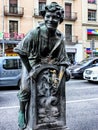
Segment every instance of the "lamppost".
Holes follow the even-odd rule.
[[[2,28],[3,36],[2,41],[3,47],[2,50],[3,48],[2,56],[5,56],[5,51],[4,38],[4,0],[2,0]]]

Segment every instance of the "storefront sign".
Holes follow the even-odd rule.
[[[86,52],[87,54],[91,54],[92,51],[91,48],[86,48]]]
[[[15,39],[20,40],[18,39],[23,39],[25,35],[22,33],[20,34],[16,33],[12,33],[14,34],[13,37]]]
[[[76,53],[77,49],[75,48],[66,48],[66,52],[69,52]]]
[[[25,35],[22,33],[19,34],[15,32],[10,34],[11,33],[6,33],[5,31],[4,35],[4,39],[8,39],[19,40],[23,39]],[[4,33],[0,32],[0,39],[3,39],[3,34]]]
[[[98,29],[94,30],[96,29],[87,29],[87,34],[90,35],[98,35]]]
[[[18,56],[18,54],[14,53],[6,53],[6,56]]]

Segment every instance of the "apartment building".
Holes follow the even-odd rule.
[[[46,4],[47,4],[54,1],[58,2],[64,9],[65,14],[64,15],[64,19],[63,23],[59,26],[59,30],[64,34],[65,38],[65,45],[66,51],[69,57],[73,62],[77,62],[81,61],[85,57],[93,55],[97,55],[98,45],[97,46],[98,38],[98,26],[97,28],[98,22],[98,4],[97,6],[98,0],[23,0],[1,0],[2,4],[0,4],[0,20],[1,18],[0,25],[0,55],[16,55],[12,50],[23,38],[30,29],[33,28],[39,23],[43,21],[43,19],[40,15],[40,10],[44,8]]]
[[[91,55],[96,56],[98,56],[98,0],[86,0],[84,3],[82,0],[82,35],[83,49],[84,53],[86,56],[86,57]]]
[[[26,34],[33,26],[33,10],[34,4],[33,0],[32,1],[30,0],[1,0],[0,9],[0,56],[4,55],[9,56],[7,55],[13,56],[17,55],[13,52],[13,49],[19,42],[20,41],[23,39]]]

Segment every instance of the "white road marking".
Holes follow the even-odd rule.
[[[3,92],[1,93],[0,91],[0,95],[4,95],[3,94],[5,95],[10,94],[17,94],[19,92],[15,91],[16,92],[12,91],[14,92]]]
[[[98,90],[98,86],[93,86],[95,87],[88,87],[76,88],[74,89],[96,89],[97,88]]]
[[[74,87],[76,88],[72,87],[66,87],[66,89],[73,89],[77,90],[86,89],[98,89],[98,86],[93,86],[95,87],[90,86],[92,87],[76,87],[78,88]]]
[[[69,101],[66,101],[67,104],[74,103],[78,103],[90,101],[96,101],[97,100],[98,102],[98,98],[92,98],[88,99],[84,99],[80,100],[75,100],[71,101],[73,100]],[[0,107],[0,110],[11,109],[15,109],[20,107],[18,106],[11,106],[5,107],[7,106],[3,107]]]
[[[11,109],[19,108],[19,106],[11,106],[7,107],[0,107],[0,110]]]
[[[80,100],[75,100],[71,101],[73,100],[69,101],[66,101],[67,104],[72,103],[77,103],[90,101],[96,101],[97,100],[98,102],[98,98],[92,98],[88,99],[84,99]]]

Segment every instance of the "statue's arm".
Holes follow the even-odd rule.
[[[26,68],[29,74],[29,72],[30,72],[32,68],[29,62],[28,56],[26,55],[20,55],[20,57],[22,61],[22,62]]]
[[[22,61],[22,62],[26,68],[29,73],[31,69],[31,65],[30,65],[28,57],[30,56],[30,53],[33,45],[33,41],[32,32],[29,32],[21,42],[14,48],[14,52],[18,53]]]

